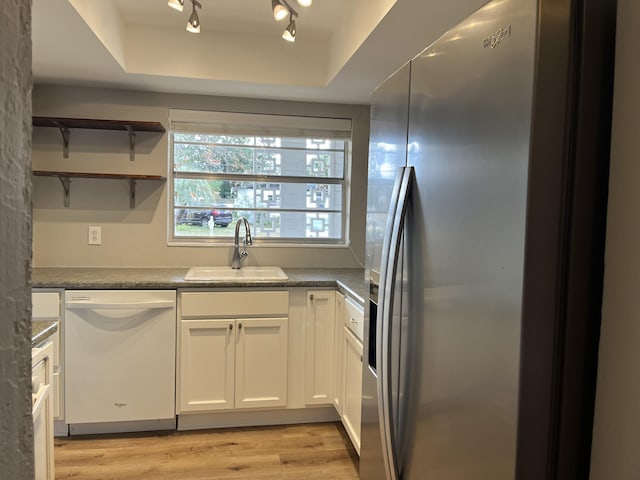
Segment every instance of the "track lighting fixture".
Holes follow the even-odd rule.
[[[195,33],[200,33],[200,21],[195,7],[202,8],[201,4],[196,0],[192,0],[192,13],[188,21],[186,28],[188,32]]]
[[[280,21],[289,18],[289,22],[281,37],[290,42],[295,42],[296,28],[295,19],[299,16],[297,11],[293,9],[288,2],[292,0],[271,0],[273,13],[275,21]],[[186,27],[187,31],[194,33],[200,33],[200,20],[197,12],[197,8],[202,8],[201,3],[197,0],[191,0],[192,6],[192,12],[188,20]],[[168,0],[168,6],[178,11],[182,12],[184,9],[185,0]],[[312,5],[312,0],[297,0],[298,4],[303,7],[308,7]]]
[[[184,0],[169,0],[168,2],[168,6],[180,12],[182,12],[184,7]]]
[[[284,19],[288,14],[289,18],[289,23],[282,35],[282,38],[290,42],[295,42],[296,28],[294,17],[298,17],[298,13],[294,10],[286,0],[272,0],[272,5],[274,17],[277,21]]]

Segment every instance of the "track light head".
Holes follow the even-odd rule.
[[[187,23],[186,30],[192,33],[200,33],[200,21],[195,7],[201,8],[201,4],[196,0],[191,0],[193,8],[192,13]]]
[[[168,2],[168,6],[180,12],[182,12],[184,7],[184,0],[169,0]]]
[[[312,5],[312,0],[297,0],[298,4],[303,7],[308,7]]]
[[[295,42],[296,31],[295,20],[293,19],[293,15],[290,15],[290,21],[287,27],[284,31],[282,35],[282,38],[290,42]]]
[[[190,17],[186,27],[186,30],[191,33],[200,33],[200,23],[198,15],[196,11],[194,10]]]
[[[279,0],[272,0],[272,6],[274,18],[276,21],[280,21],[284,19],[290,15],[290,11],[284,3]]]

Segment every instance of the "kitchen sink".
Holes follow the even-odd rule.
[[[288,280],[288,277],[280,267],[251,267],[249,266],[238,269],[233,269],[230,267],[194,267],[190,268],[185,277],[185,281],[235,281],[239,282],[248,281],[281,281]]]

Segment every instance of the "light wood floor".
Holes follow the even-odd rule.
[[[55,438],[55,479],[93,480],[172,479],[189,480],[222,479],[260,480],[264,479],[329,480],[357,480],[357,457],[340,423],[313,424],[210,430],[202,431],[89,436]]]

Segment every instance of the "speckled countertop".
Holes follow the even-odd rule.
[[[184,278],[189,268],[121,268],[95,267],[38,267],[33,269],[32,280],[34,288],[97,289],[151,289],[245,287],[335,287],[350,296],[363,305],[368,297],[368,288],[364,280],[364,270],[357,268],[282,268],[289,278],[285,281],[247,281],[243,282],[233,281],[186,281]]]
[[[32,321],[32,348],[43,342],[56,332],[58,328],[58,321]]]

